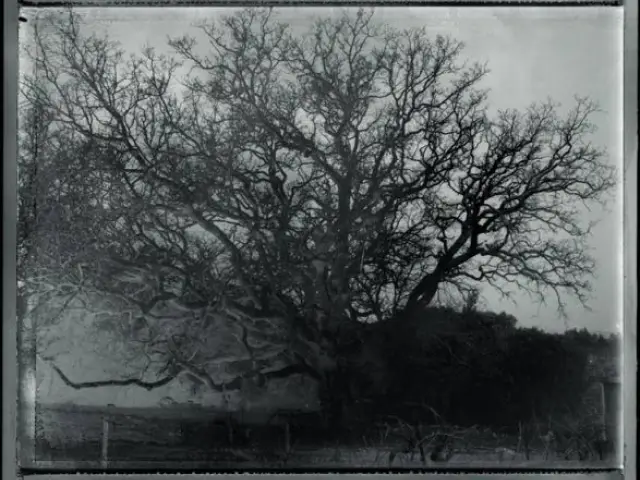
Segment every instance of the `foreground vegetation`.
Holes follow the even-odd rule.
[[[607,466],[594,450],[587,456],[565,443],[565,450],[554,450],[539,440],[531,447],[528,457],[518,446],[517,436],[475,428],[449,430],[452,452],[446,462],[430,456],[434,436],[443,429],[424,428],[423,446],[428,455],[421,457],[419,448],[411,449],[411,435],[400,428],[378,428],[378,439],[373,435],[363,437],[359,443],[310,437],[303,432],[292,435],[291,444],[287,449],[283,429],[265,427],[249,440],[240,438],[233,444],[229,444],[226,432],[209,430],[210,437],[204,442],[201,437],[185,438],[178,434],[181,421],[167,421],[161,410],[150,409],[136,413],[110,414],[121,418],[110,423],[113,429],[108,452],[109,468],[161,467],[165,469],[196,468],[218,469],[231,468],[289,468],[320,469],[341,467],[350,469],[424,467],[431,468],[480,467],[564,467]],[[100,428],[103,412],[98,409],[81,414],[84,418],[80,424],[78,412],[58,408],[49,410],[44,416],[60,421],[65,417],[64,425],[58,425],[57,444],[40,437],[36,443],[36,466],[50,466],[58,468],[101,468]],[[61,438],[61,431],[73,432],[73,437]],[[190,413],[182,410],[183,416]],[[86,422],[92,416],[92,423]]]

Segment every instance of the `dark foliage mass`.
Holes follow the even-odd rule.
[[[373,418],[386,418],[392,413],[408,422],[426,422],[434,424],[516,429],[520,423],[543,422],[552,416],[580,409],[587,391],[597,374],[590,365],[590,356],[605,354],[607,359],[616,362],[616,340],[584,331],[571,330],[563,334],[547,333],[535,328],[516,327],[516,319],[510,315],[470,310],[460,312],[450,308],[431,307],[413,318],[402,329],[393,323],[375,325],[370,332],[380,359],[375,368],[354,361],[344,372],[342,382],[326,392],[327,401],[345,398],[345,389],[351,396],[348,400],[354,411],[345,417],[355,421],[359,416],[362,424],[371,423]],[[442,331],[434,331],[434,323],[444,326]]]

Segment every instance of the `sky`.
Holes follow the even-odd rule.
[[[550,98],[569,109],[575,95],[591,97],[602,109],[592,119],[599,129],[592,137],[593,144],[608,150],[608,159],[612,164],[622,166],[622,8],[606,7],[497,7],[387,7],[376,9],[374,18],[396,28],[424,27],[430,35],[448,35],[466,44],[461,56],[471,61],[486,62],[490,71],[481,85],[490,90],[489,103],[493,109],[524,108],[532,103]],[[617,331],[621,324],[622,209],[620,189],[606,209],[594,208],[584,220],[598,220],[589,244],[597,263],[589,311],[571,298],[566,298],[568,318],[561,319],[552,298],[547,306],[524,295],[515,295],[515,305],[487,288],[482,291],[485,308],[515,314],[521,326],[535,326],[552,331],[562,331],[568,328],[583,328],[603,332]],[[197,33],[194,22],[233,12],[224,8],[96,8],[79,10],[87,25],[105,30],[127,50],[136,51],[149,44],[164,52],[167,35],[178,36]],[[296,30],[303,31],[316,17],[340,13],[337,7],[291,7],[277,9],[279,19],[294,25]],[[28,29],[22,29],[23,41],[28,42]],[[28,18],[36,13],[26,10],[22,13]]]

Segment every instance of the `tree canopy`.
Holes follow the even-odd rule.
[[[185,373],[210,388],[221,391],[301,374],[328,385],[350,363],[381,360],[368,352],[370,322],[403,332],[431,326],[436,293],[451,290],[465,296],[485,283],[507,293],[514,285],[544,299],[553,294],[561,307],[567,294],[586,302],[594,263],[585,246],[591,226],[582,221],[581,208],[605,200],[616,179],[603,151],[589,142],[596,104],[582,97],[562,116],[553,102],[537,103],[522,111],[508,110],[489,115],[489,93],[478,86],[489,70],[482,65],[462,61],[463,44],[419,29],[400,31],[377,22],[372,11],[358,10],[334,19],[318,19],[303,36],[279,21],[273,9],[247,9],[201,26],[199,38],[173,38],[167,55],[148,47],[130,54],[107,36],[89,32],[76,15],[43,15],[35,22],[30,57],[34,73],[23,78],[20,167],[20,273],[25,296],[85,300],[101,330],[115,332],[142,367],[134,378],[76,382],[62,374],[73,387],[131,384],[152,388]]]

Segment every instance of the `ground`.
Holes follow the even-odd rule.
[[[321,443],[315,444],[298,440],[293,433],[289,449],[284,448],[283,439],[267,433],[258,443],[249,443],[241,447],[217,447],[199,440],[186,446],[184,435],[177,426],[185,423],[178,410],[154,410],[112,409],[109,414],[108,468],[219,469],[306,469],[321,470],[333,468],[360,469],[372,469],[434,468],[441,469],[472,468],[610,468],[616,466],[612,459],[599,460],[594,458],[583,460],[559,458],[557,454],[534,449],[527,460],[524,453],[517,451],[517,438],[492,434],[479,434],[471,439],[457,440],[453,448],[453,455],[445,462],[435,462],[428,458],[423,462],[417,449],[407,453],[406,443],[398,437],[377,444],[364,438],[360,441]],[[101,468],[104,409],[68,407],[37,408],[34,457],[31,467],[69,469],[88,468]]]

